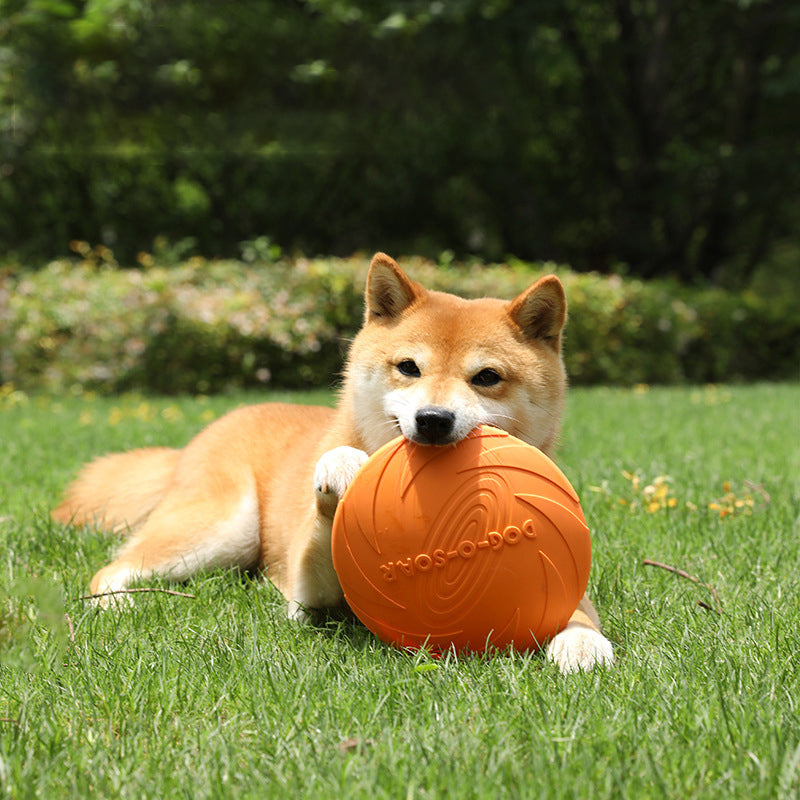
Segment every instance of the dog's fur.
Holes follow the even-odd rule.
[[[555,276],[543,277],[510,303],[494,299],[467,300],[426,289],[409,279],[390,257],[377,253],[372,262],[367,281],[364,325],[351,346],[337,409],[270,403],[240,408],[212,423],[181,450],[152,448],[101,457],[84,468],[53,515],[57,522],[94,525],[132,534],[114,561],[94,575],[90,588],[104,605],[134,581],[157,575],[181,580],[210,567],[263,568],[287,598],[290,617],[304,619],[308,610],[341,605],[343,594],[331,561],[331,525],[337,502],[367,456],[400,433],[409,439],[434,446],[458,442],[480,423],[492,424],[550,453],[559,430],[566,380],[561,355],[561,333],[567,315],[563,286]],[[585,596],[569,623],[547,646],[548,656],[567,672],[613,661],[611,645],[600,632],[598,616]]]

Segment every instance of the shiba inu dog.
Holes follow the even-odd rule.
[[[262,568],[287,599],[289,616],[302,621],[310,610],[341,605],[344,597],[331,560],[331,526],[337,503],[367,456],[399,434],[424,445],[441,446],[458,442],[481,422],[499,427],[549,453],[558,435],[566,384],[560,340],[567,313],[563,288],[556,276],[543,277],[510,302],[494,299],[469,300],[426,289],[411,280],[389,256],[379,253],[373,258],[367,280],[363,326],[351,344],[337,409],[268,403],[233,410],[201,431],[184,449],[151,448],[104,456],[85,466],[52,516],[64,524],[94,525],[130,535],[114,561],[95,574],[90,585],[100,604],[107,604],[133,582],[159,575],[181,580],[207,568]],[[585,596],[566,628],[548,643],[546,653],[565,673],[613,662],[612,646],[600,631],[598,615]]]

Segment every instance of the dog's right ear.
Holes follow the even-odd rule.
[[[365,321],[395,318],[418,299],[424,291],[420,285],[410,280],[393,259],[384,253],[378,253],[373,257],[368,273],[365,297]]]

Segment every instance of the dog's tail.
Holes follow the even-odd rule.
[[[63,501],[52,513],[53,519],[64,524],[90,525],[120,533],[135,529],[142,525],[168,489],[181,450],[158,447],[138,449],[128,452],[103,456],[85,465],[75,480],[66,490]]]

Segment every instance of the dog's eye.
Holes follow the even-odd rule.
[[[403,375],[409,377],[420,377],[421,373],[419,368],[415,361],[410,359],[406,359],[401,361],[396,365],[399,372]]]
[[[499,373],[493,369],[489,368],[484,368],[471,378],[471,382],[474,386],[481,387],[492,387],[500,383],[502,379]]]

